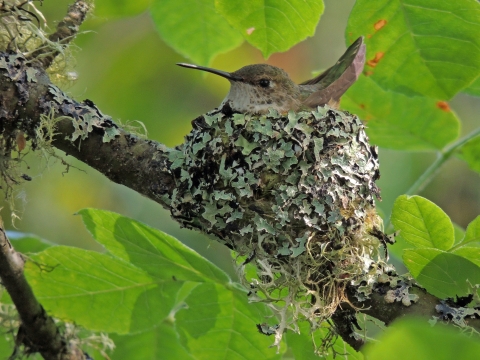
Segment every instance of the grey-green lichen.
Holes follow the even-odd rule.
[[[187,135],[185,143],[170,152],[171,170],[176,179],[177,185],[170,198],[172,216],[187,228],[201,229],[237,252],[243,261],[239,266],[240,278],[250,290],[250,300],[267,302],[280,316],[280,322],[276,328],[276,345],[287,328],[297,330],[296,320],[307,319],[314,329],[323,321],[330,317],[340,303],[346,300],[344,292],[346,285],[367,274],[378,255],[379,240],[372,234],[381,231],[381,221],[375,212],[374,197],[380,195],[375,180],[380,176],[376,148],[370,146],[362,124],[356,116],[326,107],[306,112],[279,114],[273,110],[262,116],[234,114],[227,107],[199,117],[192,122],[193,130]],[[247,278],[245,274],[246,262],[256,266],[256,276]]]
[[[13,104],[15,99],[17,109],[13,110],[8,106],[0,109],[1,124],[0,135],[0,185],[5,201],[11,209],[12,221],[20,216],[16,204],[16,198],[20,198],[17,188],[22,182],[31,180],[30,169],[24,158],[30,149],[40,151],[48,162],[49,157],[62,158],[54,152],[52,143],[57,134],[58,123],[63,120],[68,120],[72,122],[74,130],[70,137],[72,142],[78,139],[84,140],[94,131],[103,133],[103,142],[110,142],[120,134],[119,128],[110,117],[103,115],[97,107],[87,99],[83,105],[73,101],[54,85],[49,84],[46,75],[36,64],[32,64],[21,54],[0,53],[0,76],[2,84],[11,84],[15,86],[15,92],[8,92],[4,100],[5,104]],[[33,120],[29,116],[19,115],[21,111],[30,111],[32,105],[29,101],[44,84],[48,84],[48,92],[47,96],[43,96],[34,104],[40,108],[37,120]],[[61,159],[68,169],[70,165]],[[31,126],[31,121],[35,121],[35,127]]]
[[[433,319],[429,321],[433,325],[439,320],[449,320],[457,326],[466,330],[475,331],[468,324],[468,320],[480,317],[480,310],[477,308],[470,306],[472,305],[461,307],[453,306],[448,300],[446,301],[441,301],[440,304],[436,305],[435,309],[441,316],[433,316]]]
[[[53,103],[48,104],[48,107],[52,107],[60,109],[62,112],[71,115],[71,119],[74,130],[70,139],[72,142],[78,139],[85,140],[94,129],[95,128],[98,130],[103,132],[103,137],[102,141],[105,143],[112,141],[116,136],[120,135],[120,131],[118,127],[109,116],[102,114],[92,101],[88,100],[84,101],[87,106],[79,108],[58,88],[51,84],[48,91],[53,97]]]

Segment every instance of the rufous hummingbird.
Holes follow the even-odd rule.
[[[358,78],[364,67],[366,47],[363,41],[363,37],[359,37],[346,51],[334,65],[316,77],[298,85],[292,81],[285,71],[277,67],[266,64],[259,64],[249,65],[231,73],[206,67],[183,63],[178,63],[179,66],[206,71],[223,77],[229,80],[231,84],[230,90],[220,106],[222,108],[227,102],[234,112],[249,114],[266,114],[269,108],[275,109],[280,113],[286,113],[291,110],[296,111],[306,110],[327,104],[333,107],[337,106],[340,98],[346,91]]]

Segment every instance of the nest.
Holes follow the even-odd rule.
[[[297,320],[308,320],[313,330],[331,316],[341,302],[346,301],[345,288],[349,283],[356,282],[368,273],[374,258],[378,256],[379,239],[374,234],[381,233],[382,223],[375,210],[374,199],[380,193],[374,181],[380,177],[377,149],[369,144],[363,125],[355,115],[322,106],[313,111],[282,114],[272,110],[267,114],[259,116],[232,113],[228,105],[193,120],[193,129],[186,137],[186,142],[169,153],[170,168],[178,184],[169,199],[173,217],[185,227],[199,229],[210,235],[236,252],[241,260],[237,262],[240,279],[249,289],[250,300],[266,302],[280,317],[280,323],[265,330],[275,334],[277,346],[285,329],[298,330]],[[255,268],[254,274],[246,269],[249,265]]]

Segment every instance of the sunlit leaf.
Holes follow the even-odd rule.
[[[225,0],[216,0],[215,4],[218,10],[229,22],[234,27],[242,34],[249,43],[260,49],[265,57],[269,57],[272,53],[286,51],[294,45],[308,37],[313,35],[318,22],[324,9],[324,5],[322,0],[261,0],[247,1]]]
[[[454,243],[455,245],[461,242],[463,239],[465,235],[465,231],[462,227],[455,223],[453,223],[454,229],[455,243]]]
[[[156,281],[149,276],[145,272],[122,260],[113,258],[108,255],[80,249],[62,246],[50,248],[30,258],[36,262],[27,262],[25,270],[28,280],[40,302],[52,315],[81,325],[91,330],[124,333],[152,327],[166,318],[174,306],[176,301],[175,295],[183,285],[183,282],[169,281]],[[140,321],[142,325],[137,326]]]
[[[408,95],[421,95],[442,100],[448,100],[458,92],[472,83],[480,74],[480,3],[472,0],[445,1],[429,0],[359,0],[355,4],[349,19],[347,30],[348,38],[352,40],[363,34],[367,37],[367,62],[366,71],[370,73],[372,79],[386,89],[404,93]]]
[[[261,359],[279,359],[281,355],[276,353],[278,349],[270,347],[275,339],[259,333],[256,327],[257,324],[265,321],[265,316],[269,315],[262,304],[255,304],[249,303],[245,292],[232,288],[231,291],[225,291],[224,287],[213,283],[204,283],[193,290],[191,294],[185,301],[187,308],[179,311],[176,315],[175,325],[180,335],[181,342],[197,359],[250,359],[254,360]]]
[[[465,234],[465,237],[463,243],[467,243],[470,245],[480,246],[480,216],[477,216],[467,227]]]
[[[85,209],[80,212],[89,231],[108,250],[107,254],[60,246],[50,248],[30,258],[34,261],[27,262],[26,273],[36,294],[49,313],[65,320],[69,320],[92,330],[112,332],[122,334],[139,333],[132,337],[122,337],[127,343],[124,348],[126,352],[138,351],[146,359],[156,359],[155,349],[142,349],[142,343],[160,337],[165,343],[162,348],[170,353],[161,356],[166,359],[189,358],[188,353],[194,358],[223,359],[278,359],[283,350],[278,354],[270,346],[273,340],[257,332],[256,324],[269,320],[275,321],[270,310],[263,304],[249,304],[246,292],[237,288],[222,271],[175,239],[145,225],[111,212],[89,209]]]
[[[265,307],[253,304],[249,304],[245,293],[234,289],[228,290],[221,286],[210,283],[201,283],[185,299],[184,305],[175,315],[172,322],[165,321],[156,328],[142,333],[124,336],[112,336],[117,345],[114,355],[119,354],[125,359],[138,358],[150,360],[200,359],[277,359],[281,357],[276,354],[276,349],[269,348],[273,340],[259,333],[256,328],[256,323],[264,321]]]
[[[477,216],[467,227],[464,237],[461,242],[458,246],[464,246],[466,245],[470,247],[479,247],[480,249],[480,216]]]
[[[379,337],[378,341],[368,343],[364,350],[366,357],[370,360],[384,360],[427,359],[443,360],[460,359],[475,359],[480,351],[480,344],[476,339],[466,336],[452,327],[440,326],[431,327],[426,321],[415,319],[402,319],[388,327],[384,334]]]
[[[231,27],[225,19],[216,12],[214,0],[187,0],[183,1],[173,0],[153,0],[151,8],[151,14],[156,26],[164,41],[174,48],[177,52],[199,64],[208,65],[216,55],[235,48],[241,44],[243,39],[240,33]]]
[[[403,150],[439,150],[458,137],[460,124],[456,116],[450,109],[446,108],[444,103],[422,97],[409,97],[402,94],[384,90],[369,77],[361,76],[359,80],[352,86],[342,98],[341,107],[358,115],[367,126],[367,133],[372,143],[382,147]]]
[[[475,81],[466,88],[464,89],[463,90],[464,93],[474,96],[480,96],[480,77],[478,77]]]
[[[400,230],[402,237],[409,243],[418,247],[429,247],[444,250],[450,249],[454,242],[454,230],[453,225],[449,217],[438,206],[426,199],[419,196],[410,196],[402,195],[396,199],[392,212],[391,220],[396,230]]]
[[[112,254],[117,257],[130,262],[156,278],[168,280],[173,278],[177,280],[198,281],[210,280],[225,283],[230,281],[229,277],[220,269],[209,261],[171,236],[134,220],[112,212],[93,209],[83,209],[78,212],[81,216],[87,228],[94,238]]]

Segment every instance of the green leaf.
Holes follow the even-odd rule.
[[[454,232],[455,240],[454,245],[456,245],[460,243],[463,239],[465,235],[465,231],[462,227],[455,223],[453,223],[454,228]]]
[[[474,245],[478,247],[480,247],[480,216],[477,216],[467,227],[465,234],[465,237],[462,243],[467,243],[471,246]]]
[[[480,96],[480,77],[478,77],[474,82],[467,87],[468,88],[463,89],[463,92],[469,95],[476,96]]]
[[[54,245],[54,244],[33,234],[28,234],[15,231],[7,231],[7,235],[13,246],[14,246],[15,250],[24,253],[34,253],[42,251]]]
[[[143,330],[153,327],[167,317],[177,303],[176,295],[185,283],[177,281],[156,281],[149,276],[145,272],[122,260],[113,258],[108,255],[80,249],[62,246],[56,246],[30,257],[34,262],[26,262],[25,272],[28,280],[39,300],[49,313],[56,317],[76,323],[90,330],[123,333]]]
[[[469,247],[465,246],[467,247],[462,247],[451,252],[454,254],[462,257],[470,261],[480,267],[480,247]]]
[[[479,173],[480,173],[480,135],[468,142],[461,148],[459,154],[458,152],[458,157],[467,162],[467,163],[471,169]]]
[[[480,249],[480,216],[477,216],[467,227],[464,237],[458,246],[460,247],[463,246],[467,245],[470,247],[479,247]]]
[[[460,359],[476,359],[480,351],[480,343],[474,338],[468,337],[451,327],[441,326],[432,327],[426,321],[415,319],[402,319],[389,326],[384,333],[380,335],[379,341],[369,342],[365,347],[364,353],[366,358],[370,360],[384,360],[427,359],[443,360]]]
[[[328,335],[329,329],[326,327],[321,327],[312,334],[310,332],[310,325],[306,322],[300,322],[299,327],[300,333],[288,332],[285,335],[287,343],[293,354],[295,360],[317,360],[321,358],[314,353],[314,341],[317,346],[321,344],[323,339]],[[361,352],[356,351],[339,337],[334,340],[333,349],[336,354],[334,355],[330,349],[328,356],[322,357],[322,359],[332,360],[337,359],[360,360],[364,358]],[[341,354],[344,356],[337,356]],[[313,335],[313,342],[312,340],[312,336]]]
[[[279,359],[280,355],[276,353],[276,348],[270,347],[274,339],[261,334],[257,331],[256,324],[265,322],[265,316],[269,315],[264,305],[249,303],[245,292],[233,288],[227,292],[223,286],[212,283],[203,283],[193,290],[185,302],[188,308],[180,311],[176,314],[175,326],[180,335],[181,342],[196,358],[213,360],[218,359],[250,359],[254,360],[263,359]]]
[[[6,333],[4,328],[1,328],[2,332],[0,336],[0,353],[6,355],[12,354],[14,349],[15,344],[14,339],[12,334],[10,334]]]
[[[448,253],[437,249],[429,248],[422,248],[420,249],[408,249],[404,251],[403,260],[412,276],[430,293],[440,298],[452,298],[456,296],[464,296],[471,293],[471,284],[480,284],[480,267],[463,256],[452,253]]]
[[[236,30],[231,27],[225,19],[216,12],[214,4],[214,0],[186,0],[182,1],[174,0],[153,0],[151,11],[152,17],[156,26],[164,41],[184,56],[199,64],[205,65],[209,65],[211,61],[216,55],[238,47],[243,42],[243,38]]]
[[[82,217],[85,225],[96,241],[103,245],[112,255],[129,262],[145,271],[157,279],[169,280],[173,279],[191,281],[213,281],[225,284],[230,281],[228,275],[209,261],[171,236],[134,220],[112,212],[93,209],[83,209],[78,212]]]
[[[415,246],[424,248],[429,247],[443,250],[447,250],[451,248],[454,242],[454,229],[449,217],[438,206],[426,199],[419,196],[411,196],[401,195],[396,200],[392,212],[391,220],[396,230],[401,230],[401,235],[406,241]]]
[[[155,328],[145,332],[127,335],[109,335],[116,345],[112,359],[120,359],[165,360],[192,360],[196,358],[189,354],[188,350],[181,345],[176,331],[173,324],[168,322],[165,322],[160,324]]]
[[[257,332],[256,323],[264,321],[265,312],[261,310],[266,308],[257,304],[249,304],[245,292],[236,290],[228,290],[222,286],[211,283],[203,283],[196,287],[186,299],[184,308],[176,313],[172,323],[165,321],[156,328],[146,332],[125,336],[112,336],[117,345],[113,359],[117,358],[115,354],[120,354],[125,359],[166,360],[189,359],[277,359],[281,356],[276,354],[276,349],[269,348],[273,340]]]
[[[372,79],[384,88],[411,95],[422,95],[436,99],[447,100],[451,98],[458,92],[472,83],[480,75],[480,4],[473,0],[444,1],[432,0],[358,0],[351,12],[347,29],[348,39],[354,39],[361,35],[367,35],[367,63],[366,70],[371,73]]]
[[[39,299],[50,314],[63,319],[72,321],[88,329],[123,334],[140,332],[154,336],[161,336],[173,358],[185,358],[185,351],[190,352],[194,358],[223,359],[227,358],[250,359],[279,359],[275,349],[269,348],[273,340],[258,333],[256,324],[272,318],[272,312],[263,304],[249,304],[245,291],[238,289],[223,272],[175,239],[145,225],[111,212],[89,209],[85,209],[80,212],[89,231],[110,253],[104,254],[68,247],[52,247],[32,257],[26,266],[26,275]],[[156,354],[142,349],[145,357],[154,359]],[[152,329],[160,329],[165,333],[161,335]],[[132,351],[139,348],[134,342]],[[173,324],[175,332],[170,328],[167,324]],[[192,279],[196,282],[179,280]],[[137,339],[145,341],[140,335]]]
[[[459,134],[460,124],[455,114],[432,99],[427,99],[423,97],[409,97],[402,94],[384,90],[370,77],[361,76],[357,82],[352,86],[342,98],[341,106],[346,109],[358,115],[367,125],[367,134],[372,142],[382,147],[403,150],[438,150],[457,138]]]
[[[272,0],[254,0],[248,1],[226,0],[215,0],[216,9],[227,19],[229,23],[243,35],[247,41],[262,51],[265,58],[268,58],[272,53],[285,51],[304,39],[309,36],[313,36],[318,22],[324,10],[324,5],[322,0],[284,0],[280,1]]]
[[[95,16],[98,18],[105,18],[120,17],[133,16],[138,14],[147,10],[152,0],[134,0],[136,1],[128,0],[104,0],[95,2]]]

